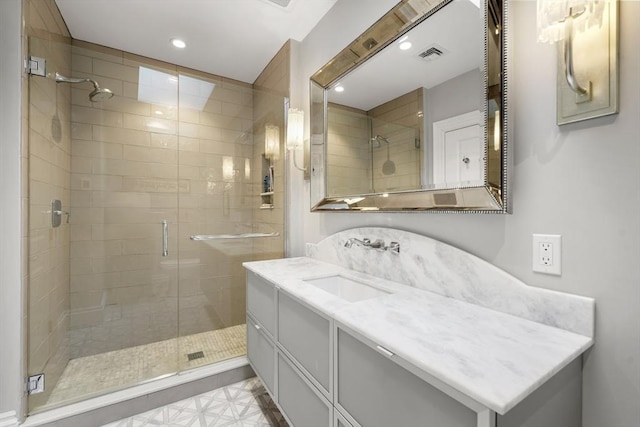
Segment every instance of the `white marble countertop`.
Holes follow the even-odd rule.
[[[581,354],[593,344],[592,338],[420,289],[371,276],[311,258],[304,257],[244,263],[246,268],[268,280],[339,322],[389,350],[416,367],[499,414],[504,414]],[[356,279],[393,293],[388,295],[352,303],[305,283],[303,279],[329,276],[335,274]]]

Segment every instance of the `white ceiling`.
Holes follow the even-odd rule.
[[[441,9],[406,34],[406,40],[413,44],[409,50],[400,50],[397,43],[393,43],[335,84],[344,87],[344,92],[329,91],[329,100],[338,104],[345,105],[366,111],[420,87],[430,88],[471,70],[481,68],[484,56],[484,35],[481,11],[473,0],[456,0]],[[426,61],[417,57],[420,53],[434,45],[446,51],[444,55],[432,61]]]
[[[288,39],[301,41],[334,4],[338,0],[292,0],[285,9],[266,0],[55,0],[73,38],[95,43],[249,83],[253,83],[271,59]],[[169,43],[172,38],[182,38],[188,46],[180,51]]]

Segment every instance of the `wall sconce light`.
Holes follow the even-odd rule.
[[[537,15],[538,41],[553,43],[560,41],[558,61],[563,66],[558,68],[557,89],[557,124],[561,125],[611,114],[618,113],[617,0],[537,0]]]
[[[292,151],[292,155],[295,168],[306,173],[306,168],[302,168],[297,165],[295,152],[297,148],[303,147],[304,129],[304,111],[297,109],[289,108],[287,118],[287,149]]]
[[[279,159],[280,139],[280,130],[278,126],[272,125],[265,125],[265,158],[275,161]]]

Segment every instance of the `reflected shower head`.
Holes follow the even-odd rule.
[[[113,97],[114,95],[112,91],[106,88],[100,88],[99,84],[94,80],[86,78],[71,78],[55,73],[55,81],[58,83],[77,83],[90,82],[94,85],[94,90],[89,94],[89,98],[91,102],[99,102],[107,100]]]
[[[376,141],[377,143],[381,143],[383,142],[389,144],[390,142],[387,138],[380,135],[376,135],[372,140]]]

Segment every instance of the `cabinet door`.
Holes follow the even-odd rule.
[[[362,426],[371,427],[412,427],[416,426],[427,427],[476,427],[477,416],[475,412],[440,391],[394,362],[390,358],[371,348],[338,327],[337,331],[336,402]]]
[[[309,309],[281,290],[278,294],[278,341],[285,350],[319,383],[319,387],[324,389],[325,396],[329,397],[330,383],[330,363],[332,354],[331,341],[331,324],[330,320]]]
[[[275,389],[274,385],[275,375],[275,355],[276,353],[275,346],[266,335],[258,324],[249,316],[247,318],[247,355],[252,367],[270,393],[272,397],[275,397]]]
[[[333,419],[333,408],[314,386],[307,382],[304,376],[287,358],[284,354],[278,352],[278,405],[283,412],[292,426],[299,427],[314,427],[331,426]]]
[[[351,423],[344,418],[337,409],[334,408],[334,427],[353,427]]]
[[[276,291],[275,286],[271,283],[251,272],[247,270],[247,310],[266,330],[267,334],[271,337],[275,337],[276,299]]]

